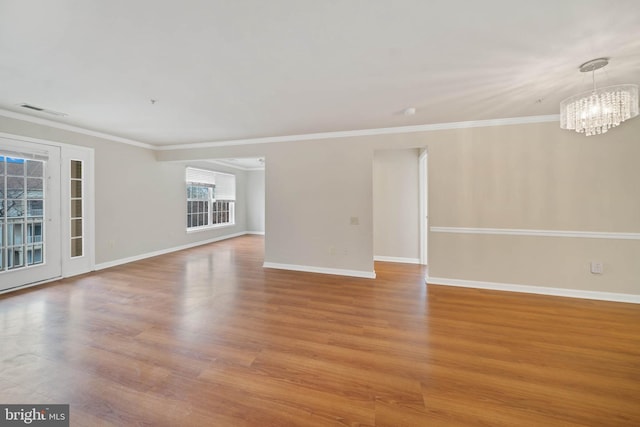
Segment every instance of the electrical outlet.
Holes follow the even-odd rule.
[[[602,274],[603,272],[603,264],[602,262],[598,262],[592,261],[590,264],[590,272],[593,274]]]

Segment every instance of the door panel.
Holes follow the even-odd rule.
[[[46,145],[0,138],[0,291],[52,279],[61,275],[60,235],[60,148]]]

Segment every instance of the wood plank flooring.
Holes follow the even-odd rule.
[[[640,309],[637,305],[425,285],[422,266],[376,262],[376,280],[262,269],[263,239],[259,236],[245,236],[56,282],[45,286],[0,296],[0,403],[70,403],[72,426],[593,426],[640,426]]]

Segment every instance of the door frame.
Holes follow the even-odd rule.
[[[43,284],[61,278],[81,274],[95,270],[95,172],[95,154],[93,148],[62,143],[55,141],[47,140],[0,132],[0,137],[14,143],[25,142],[47,146],[53,146],[59,148],[60,154],[58,165],[49,165],[57,168],[60,176],[58,193],[60,198],[60,206],[59,245],[56,249],[60,252],[61,275],[50,279],[9,288],[0,292],[0,294]],[[83,234],[84,242],[84,252],[82,257],[72,258],[69,250],[70,244],[71,227],[69,215],[70,206],[70,160],[81,160],[84,165],[83,206],[86,214]]]
[[[424,265],[428,265],[428,229],[429,225],[428,214],[428,152],[427,147],[420,149],[419,162],[419,192],[420,238],[420,263]]]
[[[63,185],[61,192],[62,204],[61,244],[62,262],[62,277],[69,277],[95,270],[95,215],[94,182],[94,150],[84,147],[66,145],[62,150],[61,161],[61,181]],[[71,249],[71,223],[70,202],[71,198],[70,189],[70,163],[73,159],[81,161],[83,166],[82,192],[83,208],[84,213],[83,218],[84,223],[83,232],[84,247],[83,256],[74,258],[70,257]]]
[[[42,249],[42,262],[28,266],[27,259],[27,250],[23,250],[23,264],[18,268],[6,270],[0,273],[0,293],[30,284],[42,282],[61,277],[61,262],[60,243],[61,239],[60,194],[60,165],[61,151],[59,147],[49,144],[36,143],[6,138],[0,138],[1,151],[7,158],[16,158],[23,159],[24,169],[23,180],[25,176],[28,160],[43,161],[43,206],[44,210],[41,221],[42,239],[39,243]],[[19,222],[22,236],[20,245],[26,245],[26,234],[27,222],[23,220]],[[9,246],[10,242],[5,240],[5,248]],[[10,257],[7,252],[0,255]],[[27,200],[27,194],[23,194],[24,199]],[[6,230],[8,240],[9,230]]]

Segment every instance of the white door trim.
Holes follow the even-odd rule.
[[[95,237],[94,171],[94,151],[85,147],[65,147],[62,151],[62,176],[63,187],[61,194],[63,202],[61,211],[63,220],[62,225],[62,277],[69,277],[95,270],[95,252],[94,247]],[[84,214],[83,219],[84,225],[83,229],[84,251],[82,257],[71,258],[71,243],[70,239],[71,231],[70,219],[71,215],[69,203],[71,197],[70,190],[70,165],[72,160],[80,160],[83,166],[82,193]]]
[[[60,245],[58,249],[61,255],[61,277],[67,277],[95,270],[95,172],[95,149],[88,147],[80,146],[42,139],[0,132],[0,137],[17,142],[27,142],[50,146],[59,147],[60,151],[60,157],[59,166],[61,186],[59,193],[61,205]],[[85,238],[85,255],[81,258],[70,258],[69,246],[64,244],[70,237],[70,223],[67,217],[69,209],[69,167],[68,163],[70,159],[78,159],[85,162],[85,184],[84,195],[86,199],[84,206],[86,211]]]
[[[428,265],[428,232],[429,228],[428,217],[428,156],[427,147],[420,149],[419,164],[419,204],[420,226],[420,263],[424,265]]]

